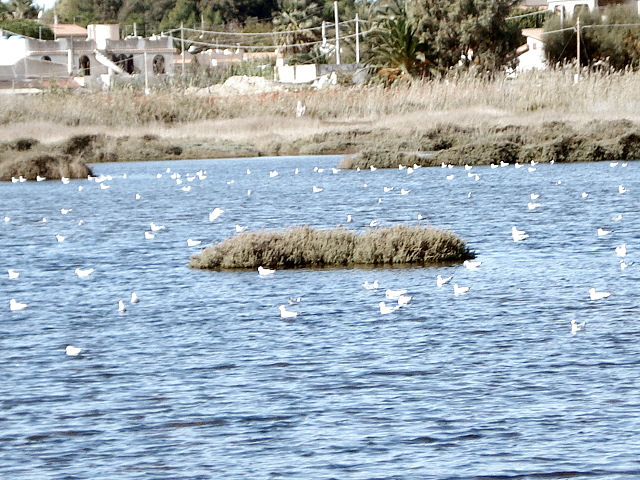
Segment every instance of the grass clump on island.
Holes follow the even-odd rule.
[[[409,226],[397,226],[374,229],[361,234],[342,228],[327,230],[317,230],[306,226],[279,231],[259,231],[242,233],[205,249],[197,256],[191,258],[190,267],[201,269],[255,269],[260,266],[281,269],[334,267],[424,265],[463,261],[474,257],[473,253],[467,248],[465,242],[451,232],[431,227]]]

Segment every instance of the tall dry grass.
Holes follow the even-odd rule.
[[[574,84],[572,69],[557,70],[524,74],[513,81],[502,77],[492,79],[470,76],[449,79],[425,81],[391,87],[376,86],[344,87],[319,91],[282,92],[254,95],[219,97],[199,97],[179,91],[160,92],[147,97],[129,89],[108,93],[74,94],[58,91],[32,96],[1,96],[0,101],[0,126],[16,122],[47,121],[66,126],[89,125],[116,127],[124,124],[130,127],[157,123],[171,125],[217,119],[294,117],[297,101],[301,100],[306,104],[306,117],[327,121],[378,120],[383,117],[397,115],[424,114],[472,109],[481,111],[490,116],[498,113],[523,115],[538,112],[592,116],[638,116],[640,101],[640,72],[585,73],[578,84]]]
[[[372,230],[359,234],[346,229],[318,230],[308,227],[297,227],[282,231],[263,231],[242,233],[203,250],[201,254],[191,258],[190,267],[204,269],[253,269],[259,266],[275,268],[289,268],[369,265],[373,266],[392,265],[424,265],[445,262],[461,261],[474,257],[463,241],[450,232],[428,227],[396,226]]]

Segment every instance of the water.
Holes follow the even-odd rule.
[[[1,184],[0,222],[0,372],[0,477],[13,479],[176,478],[329,478],[352,479],[389,478],[628,478],[640,475],[640,380],[639,263],[621,271],[613,248],[626,242],[629,261],[640,260],[640,164],[539,165],[534,173],[524,168],[473,168],[482,177],[477,183],[462,169],[422,168],[409,175],[404,171],[332,171],[338,156],[270,158],[94,165],[95,174],[113,175],[107,191],[90,181]],[[186,247],[187,237],[209,244],[235,234],[235,225],[269,229],[305,224],[324,229],[342,224],[360,231],[375,218],[383,225],[416,222],[418,212],[431,224],[450,229],[465,239],[483,263],[475,272],[458,265],[429,268],[278,271],[273,277],[259,278],[256,272],[208,272],[187,269],[188,258],[200,249]],[[377,305],[384,297],[384,288],[408,288],[414,301],[393,315],[380,316]],[[277,306],[302,295],[298,319],[281,321]],[[454,297],[451,285],[435,288],[437,273],[471,289],[467,296]],[[511,225],[527,231],[531,237],[520,244],[511,241]],[[151,221],[167,226],[150,241],[143,237]],[[592,303],[588,288],[613,292],[610,298]],[[571,335],[569,319],[587,322],[587,330]],[[30,304],[23,312],[9,312],[10,298]],[[84,349],[79,357],[67,357],[63,351],[68,343]],[[540,193],[540,209],[526,209],[531,192]],[[376,293],[362,289],[362,282],[377,279],[382,286]],[[185,176],[205,168],[208,178],[189,182]],[[77,278],[74,268],[96,268],[88,279]],[[217,206],[226,212],[211,224],[207,215]],[[165,169],[182,174],[183,185],[176,185]],[[19,280],[8,280],[7,267],[21,271]],[[597,238],[597,227],[613,229],[612,235]],[[138,305],[128,304],[132,290],[142,299]],[[127,312],[117,312],[118,299],[127,301]],[[314,185],[325,187],[322,193],[311,193]],[[630,191],[619,195],[620,183]],[[67,238],[57,243],[56,232]]]

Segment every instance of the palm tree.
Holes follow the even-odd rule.
[[[38,14],[37,8],[33,5],[31,0],[12,0],[8,5],[8,9],[12,14],[14,18],[22,19],[27,18],[36,18]]]
[[[316,41],[318,38],[316,31],[303,30],[319,26],[323,20],[316,14],[322,9],[315,3],[302,0],[281,0],[279,3],[279,10],[273,19],[273,23],[277,32],[283,32],[283,34],[277,35],[277,43],[286,46],[283,53],[298,53],[304,50],[304,46],[296,47],[295,44],[303,44]]]

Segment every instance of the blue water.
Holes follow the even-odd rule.
[[[93,173],[112,176],[105,191],[93,181],[0,183],[0,479],[282,478],[301,479],[442,478],[627,478],[640,476],[640,262],[621,271],[614,247],[627,244],[627,263],[640,260],[640,163],[618,164],[537,165],[537,170],[476,167],[480,182],[468,177],[463,169],[422,168],[411,174],[397,170],[333,172],[338,156],[96,164]],[[461,267],[279,271],[264,279],[255,272],[212,272],[187,269],[188,259],[201,247],[186,247],[188,237],[209,244],[234,235],[236,223],[252,230],[304,225],[326,228],[342,225],[362,231],[375,218],[382,225],[416,223],[418,213],[426,217],[421,223],[447,228],[464,238],[483,264],[475,271]],[[391,315],[381,316],[377,308],[386,288],[407,288],[414,301]],[[297,319],[281,320],[277,306],[301,295]],[[452,284],[437,289],[435,275],[454,276],[452,282],[471,287],[467,295],[454,297]],[[167,227],[149,241],[143,236],[151,221]],[[512,224],[531,235],[524,243],[511,241]],[[590,301],[588,289],[611,292],[609,299]],[[528,210],[529,193],[540,193],[541,208]],[[587,322],[586,330],[571,335],[570,319]],[[9,312],[10,298],[29,304],[25,311]],[[96,268],[87,280],[76,277],[76,268]],[[68,344],[84,349],[77,358],[64,355]],[[207,179],[188,182],[186,176],[205,169]],[[378,279],[380,291],[366,291],[360,284]],[[226,212],[212,223],[207,216],[216,206]],[[19,270],[20,279],[8,280],[7,268]],[[182,174],[180,186],[165,169]],[[614,231],[599,239],[597,227]],[[127,312],[118,313],[119,299],[125,300]],[[141,303],[128,303],[134,290]],[[621,183],[629,192],[618,194]]]

